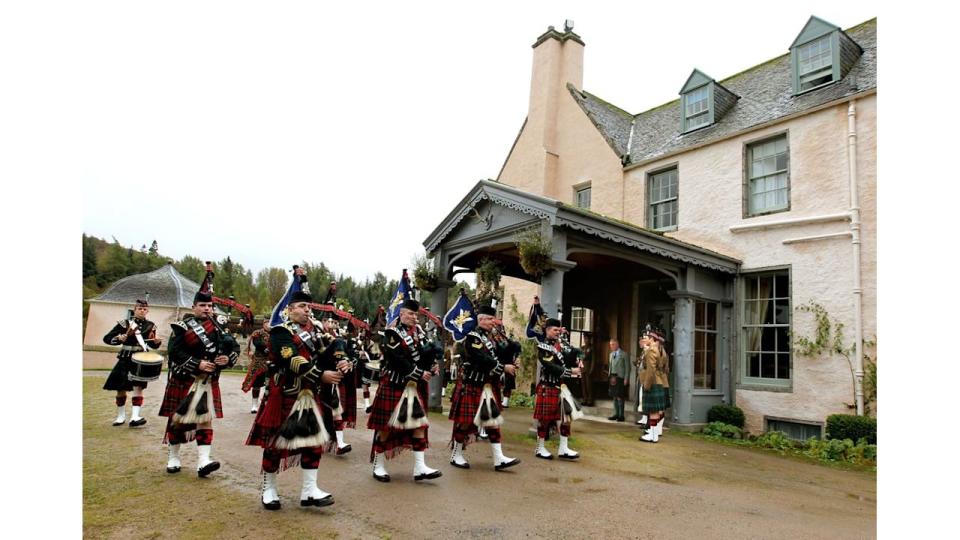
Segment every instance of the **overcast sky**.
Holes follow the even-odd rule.
[[[552,24],[560,30],[569,18],[585,42],[584,89],[634,114],[673,100],[694,67],[719,80],[784,53],[812,13],[845,29],[878,15],[866,1],[659,3],[580,2],[484,2],[468,8],[452,2],[369,4],[292,3],[98,2],[71,14],[70,27],[76,38],[67,40],[57,56],[67,69],[71,91],[62,109],[72,117],[69,149],[83,195],[82,231],[138,247],[156,239],[164,255],[218,260],[229,255],[255,272],[267,266],[287,267],[301,260],[319,262],[361,280],[380,270],[393,279],[422,248],[422,242],[479,179],[496,177],[525,117],[529,92],[532,42]],[[294,233],[293,221],[304,223],[309,233]]]

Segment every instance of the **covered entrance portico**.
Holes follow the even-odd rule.
[[[448,287],[455,285],[451,279],[458,269],[474,269],[484,256],[499,261],[503,275],[539,283],[541,303],[550,316],[559,314],[565,326],[581,333],[579,338],[589,345],[590,357],[585,361],[586,381],[598,398],[606,398],[604,370],[609,351],[608,340],[615,336],[632,358],[636,357],[640,332],[648,321],[661,326],[667,333],[671,362],[671,388],[673,407],[668,419],[677,425],[705,423],[707,409],[717,403],[733,403],[732,375],[734,283],[740,264],[738,260],[541,196],[533,195],[493,181],[479,181],[423,243],[435,261],[440,287],[432,296],[432,312],[445,313]],[[552,247],[551,268],[537,280],[523,272],[516,243],[519,232],[537,229]],[[533,298],[516,298],[521,313],[528,310]],[[635,389],[632,383],[627,411],[636,412]],[[589,329],[570,326],[573,321],[580,325],[589,312]],[[637,381],[633,367],[629,381]]]

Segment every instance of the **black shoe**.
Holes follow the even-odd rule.
[[[478,439],[483,440],[488,440],[489,438],[489,436],[487,435],[478,435]]]
[[[535,456],[538,458],[547,460],[551,460],[553,459],[553,455],[551,454],[547,456],[544,456],[540,454],[537,452],[535,452]]]
[[[514,458],[512,460],[494,466],[496,471],[500,471],[518,464],[520,463],[520,458]]]
[[[332,494],[320,499],[309,498],[305,500],[301,500],[299,504],[303,507],[310,506],[314,506],[321,507],[328,506],[334,504],[334,500]]]
[[[367,407],[366,406],[365,413],[369,415],[372,409],[372,405]]]
[[[620,422],[624,422],[625,420],[626,419],[622,416],[619,417],[615,419],[617,420],[615,421]]]
[[[613,415],[607,418],[609,421],[613,421],[618,420],[619,417],[617,415]]]
[[[335,451],[335,455],[343,455],[348,453],[352,451],[352,445],[348,444],[343,447],[337,447]]]
[[[278,510],[281,508],[281,504],[279,500],[273,501],[266,503],[265,503],[261,500],[262,505],[265,509],[273,511]]]
[[[458,464],[456,461],[452,460],[449,463],[455,467],[463,469],[470,469],[470,463]]]
[[[125,424],[126,421],[125,420],[123,421],[116,422],[116,421],[112,423],[112,426],[119,426]]]
[[[575,460],[580,458],[579,454],[558,454],[558,458],[562,459],[571,460]]]
[[[147,422],[145,418],[141,418],[136,420],[131,420],[129,424],[130,427],[135,427],[145,425]]]
[[[426,480],[438,478],[442,476],[442,472],[440,470],[436,470],[431,473],[420,474],[415,476],[414,479],[416,481]]]
[[[168,467],[166,468],[166,472],[172,474],[180,472],[181,468],[182,467],[177,466],[175,467]]]
[[[374,473],[373,476],[377,481],[384,482],[386,483],[391,481],[389,474],[383,475],[381,476]]]
[[[221,467],[219,461],[213,461],[198,470],[198,477],[204,478]]]

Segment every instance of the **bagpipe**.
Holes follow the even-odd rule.
[[[216,316],[211,315],[209,319],[213,325],[218,339],[212,340],[202,332],[196,332],[205,350],[199,360],[214,363],[215,368],[212,373],[204,372],[196,376],[195,380],[187,395],[179,404],[173,417],[173,422],[180,424],[202,424],[211,421],[213,417],[212,408],[212,391],[209,384],[218,377],[221,370],[225,367],[215,363],[215,359],[220,356],[228,356],[232,352],[239,349],[239,345],[234,337],[224,329],[221,323]],[[213,283],[214,275],[211,262],[206,261],[206,274],[199,291],[213,295]]]

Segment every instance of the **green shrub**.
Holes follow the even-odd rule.
[[[444,394],[446,398],[452,399],[454,388],[455,390],[455,381],[451,381],[446,385]]]
[[[742,438],[742,431],[739,427],[721,422],[712,422],[705,426],[702,433],[707,436],[717,438],[731,438],[738,439]]]
[[[835,414],[827,417],[826,430],[826,435],[828,439],[835,439],[839,440],[848,439],[855,441],[864,438],[868,444],[876,444],[876,419],[863,416],[840,414]]]
[[[876,461],[877,453],[877,445],[870,444],[862,437],[856,444],[850,439],[840,439],[820,440],[812,438],[805,443],[803,453],[808,456],[822,461],[837,462],[842,461],[850,463],[859,464]]]
[[[509,399],[509,407],[533,407],[535,403],[535,397],[523,392],[521,392],[514,390]]]
[[[756,446],[773,449],[781,451],[792,449],[796,446],[794,441],[781,432],[777,431],[769,431],[759,436],[753,441]]]
[[[715,405],[708,410],[707,419],[708,422],[720,422],[743,429],[745,422],[744,412],[738,407],[731,405]]]

